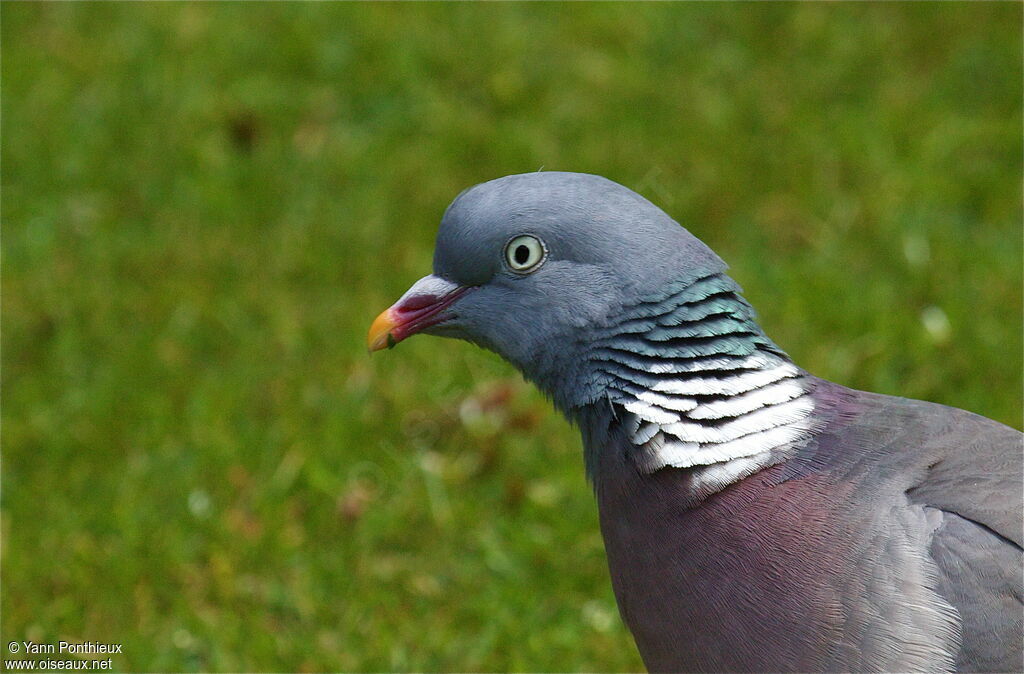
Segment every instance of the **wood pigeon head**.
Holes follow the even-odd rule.
[[[461,338],[500,354],[560,402],[571,406],[584,394],[588,382],[573,380],[572,363],[589,342],[589,331],[605,324],[607,318],[672,284],[683,284],[724,270],[726,266],[716,254],[657,207],[629,189],[600,176],[565,172],[539,172],[504,177],[469,188],[457,197],[444,213],[437,239],[432,274],[420,279],[392,306],[375,319],[367,337],[370,351],[389,347],[416,333]]]

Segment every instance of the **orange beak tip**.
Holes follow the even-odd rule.
[[[384,310],[373,322],[367,334],[367,348],[370,353],[387,348],[391,348],[397,343],[391,332],[396,325],[396,322],[391,315],[390,310]]]

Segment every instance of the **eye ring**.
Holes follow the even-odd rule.
[[[531,273],[541,266],[548,256],[548,249],[542,240],[534,235],[522,234],[513,237],[506,242],[504,249],[504,261],[507,268],[515,274],[526,274]]]

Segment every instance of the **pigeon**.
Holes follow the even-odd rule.
[[[801,370],[759,327],[754,311],[716,253],[653,204],[624,186],[592,174],[541,172],[499,178],[464,190],[447,209],[439,226],[431,275],[422,278],[372,323],[367,339],[370,351],[391,347],[416,332],[458,338],[495,352],[516,367],[581,431],[586,472],[594,488],[615,600],[650,671],[1022,671],[1024,434],[980,415],[933,403],[852,390]]]

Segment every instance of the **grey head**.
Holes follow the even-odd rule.
[[[378,346],[396,342],[414,332],[461,338],[500,354],[559,402],[577,404],[583,382],[570,381],[588,330],[602,326],[623,309],[671,286],[723,271],[726,265],[710,249],[646,199],[619,184],[596,175],[556,172],[538,172],[504,177],[471,187],[458,196],[444,213],[436,243],[433,275],[419,282],[390,311],[399,329],[386,322],[376,324]],[[460,297],[413,331],[403,330],[401,304],[415,296],[445,297],[456,291]],[[541,243],[536,266],[515,270],[515,251],[507,247],[523,235]],[[522,260],[529,262],[530,249],[516,246]],[[380,339],[385,326],[392,337]]]

